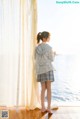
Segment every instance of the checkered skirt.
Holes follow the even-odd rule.
[[[49,81],[53,82],[54,80],[54,75],[53,70],[42,74],[38,74],[37,77],[37,82],[44,82],[49,80]]]

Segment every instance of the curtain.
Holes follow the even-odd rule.
[[[36,40],[37,22],[37,4],[36,0],[0,0],[0,106],[24,106],[28,109],[33,109],[41,106],[39,97],[39,85],[36,81],[35,68],[34,54],[34,50],[36,43],[35,38]]]

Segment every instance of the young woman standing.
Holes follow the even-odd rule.
[[[37,82],[40,82],[41,84],[41,104],[42,108],[41,110],[42,112],[49,111],[47,112],[52,113],[51,106],[51,82],[55,81],[54,80],[54,76],[53,67],[52,63],[54,59],[55,52],[52,51],[52,47],[47,43],[50,41],[50,33],[46,31],[42,31],[44,32],[39,32],[37,35],[37,42],[38,44],[35,50],[36,67],[37,78]],[[47,96],[48,106],[46,110],[44,103],[45,97],[45,90],[47,90]],[[40,44],[40,40],[42,41]]]

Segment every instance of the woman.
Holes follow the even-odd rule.
[[[46,31],[41,32],[43,33],[39,32],[37,35],[37,42],[38,44],[35,50],[36,67],[37,78],[37,82],[40,82],[41,84],[41,104],[42,108],[41,110],[42,112],[49,111],[47,112],[52,113],[51,106],[51,82],[55,81],[54,80],[53,66],[52,63],[53,62],[55,53],[52,51],[52,47],[47,43],[50,41],[50,33]],[[45,95],[45,90],[47,90],[47,94],[48,106],[46,110],[44,103]],[[40,40],[42,41],[40,44]]]

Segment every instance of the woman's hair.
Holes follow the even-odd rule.
[[[50,36],[50,33],[46,31],[42,31],[44,32],[39,32],[37,35],[37,43],[41,42],[39,41],[42,40],[43,42],[43,38],[47,38],[46,39]]]

